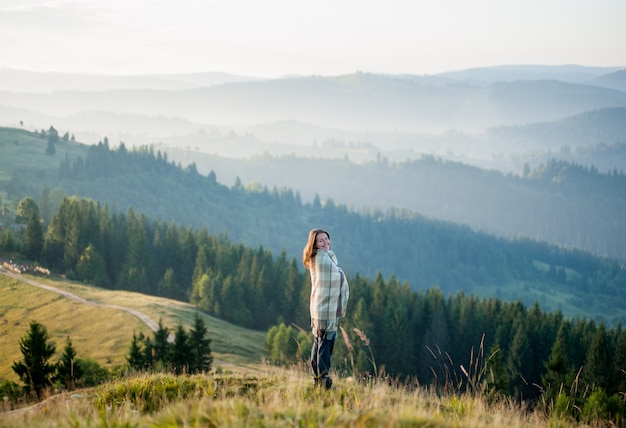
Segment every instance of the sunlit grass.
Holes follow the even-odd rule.
[[[11,368],[12,363],[22,358],[19,348],[19,340],[28,332],[30,321],[35,320],[46,326],[51,341],[55,342],[58,354],[62,352],[66,337],[70,337],[79,357],[89,357],[97,361],[101,366],[110,368],[123,364],[134,331],[150,332],[148,328],[137,318],[125,312],[113,309],[87,305],[6,277],[0,275],[0,290],[1,296],[0,323],[2,324],[0,332],[0,378],[17,381],[17,377]]]
[[[0,379],[18,381],[17,377],[11,369],[12,362],[20,359],[19,340],[27,333],[30,321],[35,320],[46,326],[51,340],[55,342],[59,356],[67,337],[70,336],[79,358],[92,358],[104,367],[111,368],[124,364],[133,333],[151,334],[150,329],[137,317],[122,310],[81,303],[51,292],[0,274],[0,364]],[[63,280],[57,280],[41,277],[26,276],[26,278],[62,289],[89,301],[135,309],[150,317],[155,322],[162,318],[164,324],[172,331],[180,321],[187,329],[191,327],[197,309],[189,304],[132,292],[107,290]],[[247,364],[260,362],[263,358],[265,333],[237,327],[216,318],[201,314],[207,328],[217,366],[226,363]]]
[[[495,426],[518,427],[569,426],[565,421],[551,421],[539,412],[523,411],[509,401],[489,402],[483,397],[469,394],[441,395],[421,387],[407,387],[384,380],[376,380],[363,383],[350,378],[337,378],[332,390],[328,391],[314,387],[311,378],[300,368],[280,369],[259,365],[253,374],[216,374],[204,376],[141,375],[110,383],[85,391],[80,391],[50,399],[27,411],[13,411],[0,416],[0,426],[10,427],[17,426],[45,427],[52,426],[86,426],[189,427],[193,426],[226,427],[264,426],[269,427],[308,427],[327,426],[350,427],[387,427],[406,426],[435,427],[490,427]]]

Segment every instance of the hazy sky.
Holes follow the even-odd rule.
[[[378,0],[308,0],[0,0],[0,66],[38,71],[86,72],[124,74],[219,71],[251,76],[274,77],[289,74],[337,75],[356,71],[425,74],[483,66],[514,64],[576,64],[594,66],[626,66],[626,0]]]

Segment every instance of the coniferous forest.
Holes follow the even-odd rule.
[[[285,249],[247,246],[218,231],[228,229],[232,221],[258,225],[240,233],[257,233],[262,236],[292,236],[292,228],[316,224],[355,239],[338,243],[340,263],[346,253],[351,294],[348,313],[337,349],[336,364],[375,375],[442,386],[467,376],[459,367],[488,370],[491,390],[533,403],[546,396],[556,398],[565,390],[575,406],[593,390],[614,398],[625,392],[626,335],[617,319],[603,320],[567,316],[557,308],[547,309],[521,298],[480,297],[470,291],[478,284],[496,285],[516,281],[524,287],[536,286],[556,290],[566,288],[577,291],[582,305],[613,308],[626,306],[626,274],[618,262],[526,239],[504,240],[446,223],[430,221],[415,214],[400,211],[357,213],[330,201],[302,204],[292,191],[249,190],[239,185],[229,189],[216,183],[215,177],[199,175],[192,167],[183,170],[152,150],[112,150],[103,142],[90,148],[87,158],[65,159],[59,167],[59,182],[112,178],[100,191],[120,192],[123,185],[139,199],[155,195],[153,203],[181,204],[188,210],[212,206],[215,211],[203,213],[212,227],[196,228],[161,218],[159,210],[148,214],[132,207],[122,211],[94,199],[66,195],[55,202],[51,191],[44,189],[37,203],[28,195],[20,201],[16,213],[27,225],[18,236],[7,230],[2,233],[0,252],[18,254],[69,278],[106,288],[129,290],[191,302],[203,311],[241,326],[268,331],[267,350],[275,363],[293,361],[307,352],[309,276]],[[408,266],[402,272],[415,272],[409,280],[394,271],[394,259]],[[184,195],[192,187],[195,206]],[[371,266],[387,266],[371,275]],[[226,206],[236,207],[225,215]]]
[[[45,177],[48,184],[29,187],[16,170],[8,187],[14,199],[29,195],[38,199],[44,222],[50,222],[51,212],[59,207],[64,194],[84,196],[106,205],[112,213],[127,212],[129,208],[147,216],[150,220],[169,221],[213,234],[226,236],[233,241],[254,248],[261,246],[277,254],[284,249],[289,257],[299,257],[308,230],[315,225],[331,231],[334,245],[340,256],[344,269],[350,274],[374,277],[379,271],[386,277],[393,275],[401,282],[407,281],[413,291],[436,287],[447,293],[463,292],[480,296],[492,296],[511,301],[521,300],[528,307],[538,302],[544,310],[561,310],[566,316],[595,318],[613,325],[626,317],[626,292],[623,287],[626,277],[619,261],[593,255],[575,248],[560,247],[527,237],[506,239],[475,231],[468,227],[425,217],[417,213],[400,209],[356,211],[328,199],[315,198],[311,203],[303,203],[298,193],[291,190],[236,183],[230,188],[218,182],[215,174],[200,175],[193,164],[186,168],[169,161],[166,155],[149,148],[129,150],[122,144],[113,151],[106,141],[87,148],[85,156],[60,156],[60,167]],[[602,188],[608,180],[614,187],[623,181],[623,175],[600,176],[596,173],[581,174],[578,167],[553,164],[535,170],[534,175],[548,181],[549,170],[558,170],[564,187],[591,186],[599,180]],[[36,170],[29,174],[42,174]],[[66,142],[56,144],[61,148]]]

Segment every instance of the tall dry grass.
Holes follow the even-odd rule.
[[[379,379],[360,382],[351,377],[337,379],[331,391],[314,387],[308,374],[300,367],[285,369],[260,365],[254,373],[234,373],[200,376],[179,376],[160,374],[133,376],[92,389],[53,397],[31,408],[0,414],[0,427],[100,426],[111,427],[243,427],[254,426],[281,427],[306,426],[371,427],[418,426],[431,427],[489,427],[498,426],[517,427],[556,426],[540,412],[522,412],[516,405],[505,400],[489,403],[484,397],[473,394],[440,394],[426,388],[403,386]],[[568,426],[565,420],[558,426]]]

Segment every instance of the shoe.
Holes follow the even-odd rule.
[[[329,377],[324,377],[322,380],[323,383],[326,390],[327,390],[331,389],[332,385],[332,379]]]

